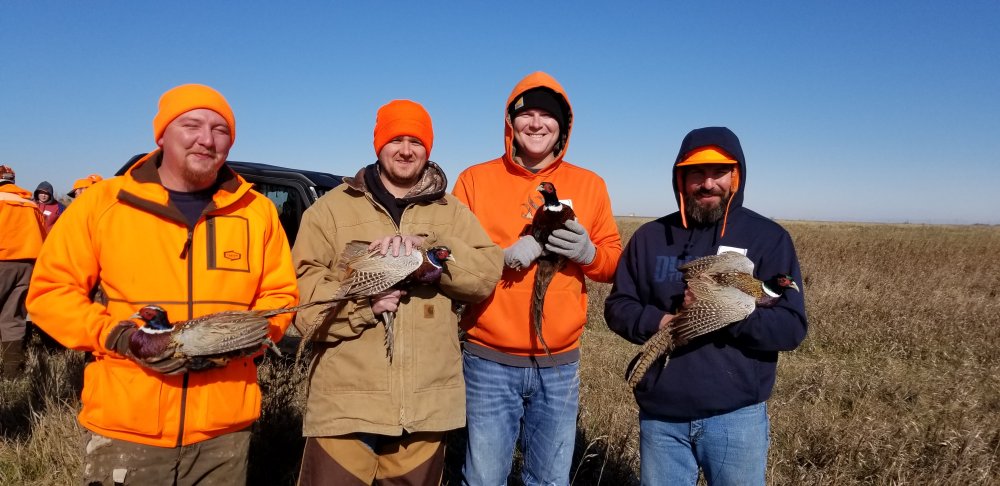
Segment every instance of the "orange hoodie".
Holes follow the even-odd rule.
[[[273,204],[227,167],[222,169],[222,183],[192,232],[160,183],[156,166],[161,153],[158,149],[141,160],[123,176],[103,181],[80,195],[55,224],[37,260],[26,302],[34,322],[68,348],[93,352],[94,362],[86,367],[79,420],[86,428],[108,437],[162,447],[192,444],[249,426],[260,414],[260,392],[252,358],[234,359],[226,367],[168,377],[146,369],[104,347],[109,331],[144,305],[154,303],[164,307],[174,322],[225,310],[268,309],[296,305],[298,295],[289,246]],[[272,317],[270,337],[277,342],[289,324],[291,315]],[[98,284],[106,296],[106,306],[87,297]]]
[[[504,106],[505,128],[505,154],[499,158],[470,167],[460,174],[453,193],[472,210],[495,243],[505,248],[513,244],[532,219],[535,209],[541,206],[542,198],[536,189],[542,181],[553,182],[562,201],[570,201],[579,221],[586,229],[596,247],[596,255],[591,264],[583,266],[570,262],[553,279],[547,291],[543,313],[543,332],[545,340],[554,355],[576,350],[587,318],[587,297],[584,277],[600,282],[610,282],[622,251],[620,238],[605,183],[597,174],[563,161],[572,127],[572,112],[564,90],[553,77],[538,71],[523,79],[513,90]],[[530,315],[530,305],[536,265],[532,265],[528,270],[516,271],[506,267],[493,295],[482,303],[471,308],[462,320],[469,342],[515,356],[545,355],[541,343],[535,338]],[[513,161],[513,127],[506,108],[525,91],[538,87],[550,88],[562,97],[568,110],[563,144],[552,164],[534,174]]]
[[[36,204],[30,200],[32,195],[29,191],[23,189],[12,183],[0,184],[0,230],[2,234],[0,241],[0,260],[34,260],[38,255],[45,235],[44,220]]]

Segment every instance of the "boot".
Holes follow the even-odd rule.
[[[0,377],[5,380],[12,380],[18,377],[21,368],[25,360],[25,355],[23,345],[21,341],[5,341],[0,344],[0,349],[2,349],[2,374]]]

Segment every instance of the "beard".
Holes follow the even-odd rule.
[[[702,226],[710,225],[722,220],[725,214],[726,205],[731,195],[731,191],[699,191],[697,194],[684,196],[686,216],[695,223]],[[719,203],[705,206],[698,202],[697,197],[705,195],[715,195],[721,198]]]
[[[217,180],[219,171],[218,168],[206,167],[193,167],[185,164],[182,168],[182,178],[189,184],[194,187],[207,188],[211,187]]]

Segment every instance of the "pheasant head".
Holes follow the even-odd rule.
[[[451,255],[451,250],[445,246],[437,246],[427,250],[427,257],[430,262],[436,266],[440,267],[443,266],[445,261],[454,261],[454,259]]]
[[[130,319],[141,319],[145,325],[140,329],[144,332],[152,334],[159,334],[172,331],[173,327],[169,322],[166,310],[159,306],[155,305],[147,305],[142,308],[136,313],[131,316]]]
[[[413,273],[413,279],[422,284],[432,284],[437,282],[443,273],[444,267],[446,261],[455,261],[451,254],[451,250],[445,246],[435,246],[426,251],[426,261],[419,266]]]
[[[559,201],[554,184],[550,182],[543,182],[535,189],[540,192],[543,197],[544,201],[543,205],[551,210],[552,209],[558,210],[558,208],[561,204]]]
[[[154,305],[147,305],[131,316],[130,319],[139,319],[144,323],[137,332],[133,333],[129,340],[129,348],[133,355],[140,358],[147,358],[160,355],[171,343],[170,335],[175,328],[169,323],[166,311],[161,307]]]
[[[758,300],[758,305],[765,306],[771,305],[787,291],[790,289],[797,291],[801,291],[790,275],[786,274],[778,274],[770,279],[761,283],[762,289],[765,295]]]

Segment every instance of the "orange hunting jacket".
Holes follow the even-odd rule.
[[[220,169],[220,187],[191,232],[162,185],[156,168],[162,155],[158,149],[142,159],[123,176],[107,180],[88,189],[63,214],[47,240],[36,263],[27,300],[33,321],[68,348],[93,352],[94,362],[85,367],[80,422],[88,429],[108,437],[162,447],[184,446],[245,428],[259,416],[261,395],[252,358],[233,359],[226,367],[168,377],[148,370],[104,347],[110,329],[148,303],[164,306],[172,323],[224,310],[269,309],[295,305],[299,299],[289,246],[273,204],[227,166]],[[271,318],[270,339],[278,341],[291,321],[290,314]],[[99,284],[107,303],[92,302],[88,295]]]
[[[43,218],[36,204],[30,200],[31,193],[11,183],[0,185],[0,237],[0,261],[23,260],[34,260],[40,251],[45,233]]]
[[[513,128],[506,109],[522,93],[535,87],[548,87],[563,97],[566,108],[570,106],[562,87],[548,74],[537,72],[528,76],[516,86],[504,106],[505,126],[505,153],[502,157],[470,167],[460,174],[453,193],[472,210],[494,242],[505,249],[513,244],[531,222],[535,209],[542,205],[542,197],[536,189],[541,182],[548,181],[555,185],[560,199],[570,201],[579,221],[586,229],[596,247],[596,256],[591,264],[583,266],[570,262],[554,277],[547,290],[543,312],[543,335],[553,355],[577,350],[587,315],[587,294],[584,277],[600,282],[610,282],[622,251],[620,238],[605,183],[597,174],[563,160],[572,126],[572,115],[567,117],[565,140],[554,163],[535,174],[513,161]],[[505,266],[502,277],[491,297],[467,311],[463,320],[467,341],[512,355],[524,356],[545,354],[541,344],[534,338],[530,314],[530,305],[536,264],[525,270],[517,271]]]

